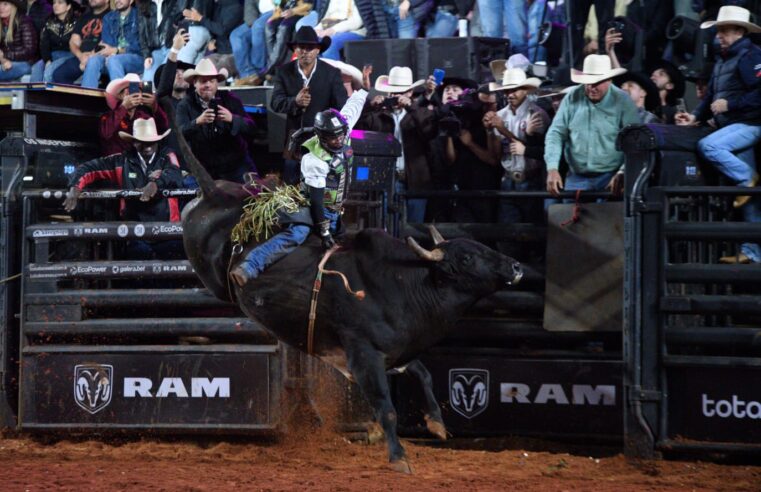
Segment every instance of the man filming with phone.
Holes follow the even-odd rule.
[[[131,143],[119,137],[119,132],[128,132],[132,130],[133,124],[137,119],[153,118],[158,129],[162,133],[169,129],[169,123],[167,115],[157,102],[151,82],[141,82],[140,76],[135,73],[129,73],[123,78],[114,80],[109,83],[105,91],[106,101],[110,110],[102,115],[99,122],[99,138],[101,146],[101,155],[106,156],[123,152],[131,148]]]
[[[193,153],[209,172],[213,179],[221,179],[243,183],[244,175],[255,170],[252,160],[249,154],[247,141],[253,137],[255,124],[245,111],[242,102],[228,91],[218,91],[219,83],[227,79],[229,73],[223,68],[218,71],[211,60],[204,58],[194,68],[185,71],[183,77],[195,89],[188,92],[177,107],[177,122]]]

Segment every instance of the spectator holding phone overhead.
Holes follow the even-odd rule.
[[[26,8],[26,2],[22,0],[2,0],[0,4],[0,19],[2,26],[0,33],[0,81],[4,82],[18,80],[24,75],[30,74],[32,65],[38,58],[38,47],[37,34],[30,18],[23,14]]]
[[[98,87],[103,67],[102,61],[94,56],[102,49],[101,38],[104,17],[109,11],[108,0],[89,0],[90,9],[81,16],[74,27],[69,43],[69,49],[75,58],[67,60],[53,73],[53,81],[57,83],[72,84],[81,76],[83,87]]]
[[[255,171],[248,149],[247,141],[253,137],[255,125],[252,119],[247,115],[240,100],[228,91],[218,91],[218,84],[227,79],[228,74],[225,69],[218,70],[210,60],[202,59],[194,69],[187,70],[184,74],[184,78],[193,88],[177,106],[177,121],[194,154],[214,178],[243,183],[245,173]]]
[[[99,123],[99,137],[101,145],[101,155],[105,156],[126,151],[130,148],[130,143],[119,137],[119,132],[131,132],[135,120],[140,119],[153,118],[158,129],[162,133],[170,128],[167,115],[159,105],[153,91],[152,82],[140,82],[140,76],[134,73],[129,73],[124,78],[111,81],[106,88],[106,101],[110,110],[101,116]]]

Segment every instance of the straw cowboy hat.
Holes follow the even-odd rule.
[[[391,68],[389,75],[383,75],[378,78],[375,83],[375,89],[382,92],[393,93],[403,93],[422,85],[426,82],[423,79],[413,82],[413,77],[411,69],[407,67],[396,66]]]
[[[627,72],[626,68],[612,68],[609,56],[605,55],[590,54],[584,60],[582,72],[571,68],[571,79],[574,83],[581,84],[595,84],[612,78]]]
[[[759,26],[750,22],[750,11],[744,8],[736,6],[722,6],[719,11],[716,21],[711,21],[703,22],[700,27],[703,29],[707,29],[715,26],[719,27],[721,26],[732,25],[745,28],[750,33],[761,33],[761,26]]]
[[[183,74],[184,80],[192,84],[195,78],[199,76],[215,77],[220,83],[228,78],[228,73],[226,69],[217,70],[217,69],[213,62],[207,58],[203,58],[195,67],[196,68],[186,70]]]
[[[139,75],[134,73],[128,73],[123,78],[110,81],[105,90],[106,101],[110,109],[115,109],[120,100],[118,97],[121,92],[132,82],[141,82],[141,79]]]
[[[527,78],[525,71],[519,68],[507,68],[504,72],[501,83],[493,82],[489,84],[489,91],[492,92],[504,90],[513,90],[521,88],[530,88],[537,89],[541,84],[541,80],[535,77]]]
[[[320,59],[327,63],[340,70],[342,74],[351,77],[355,81],[362,85],[363,81],[363,75],[361,71],[357,68],[352,65],[343,62],[338,60],[334,60],[325,58]]]
[[[121,131],[118,133],[120,138],[129,142],[136,141],[150,143],[159,141],[166,137],[171,132],[171,128],[162,134],[158,134],[154,118],[146,118],[148,119],[139,118],[133,122],[133,133],[131,134]]]

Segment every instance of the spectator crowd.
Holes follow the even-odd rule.
[[[448,190],[547,191],[556,196],[563,190],[622,191],[624,156],[616,147],[617,134],[628,125],[650,123],[707,127],[697,151],[735,185],[751,187],[758,185],[754,152],[761,138],[761,49],[750,36],[760,33],[757,1],[729,1],[585,0],[561,2],[502,0],[314,0],[190,0],[184,4],[177,1],[91,0],[85,9],[72,0],[34,0],[2,1],[0,7],[3,26],[0,80],[13,80],[27,74],[33,79],[105,88],[110,110],[102,117],[100,137],[104,156],[129,150],[138,137],[129,138],[136,121],[151,119],[151,135],[161,135],[161,144],[176,149],[167,114],[156,102],[161,95],[172,95],[178,127],[212,178],[243,182],[247,173],[256,170],[248,148],[256,126],[238,99],[220,86],[273,85],[271,107],[287,117],[282,179],[295,185],[299,180],[304,128],[312,127],[318,112],[343,107],[363,73],[341,60],[344,43],[367,38],[441,36],[476,33],[510,40],[512,57],[491,61],[491,74],[483,80],[470,80],[458,74],[435,73],[416,81],[411,67],[397,66],[374,76],[373,90],[355,124],[358,129],[391,133],[401,143],[402,154],[396,161],[397,191]],[[455,201],[414,198],[405,202],[408,221],[527,222],[541,220],[542,204],[523,200],[459,199]],[[672,60],[673,48],[666,38],[667,24],[676,14],[693,20],[716,41],[716,64],[689,80],[695,83],[695,95],[687,94],[687,78]],[[548,79],[537,69],[546,58],[540,26],[547,22],[567,23],[572,40],[567,85]],[[639,26],[644,46],[641,72],[622,68],[627,25]],[[122,155],[134,172],[150,185],[151,157],[136,151]],[[740,197],[734,202],[746,222],[761,221],[761,209],[755,198]],[[725,262],[761,262],[759,246],[748,243],[736,256],[721,258]],[[173,154],[161,166],[184,164]],[[172,171],[172,185],[183,185]],[[698,101],[690,111],[684,100]]]

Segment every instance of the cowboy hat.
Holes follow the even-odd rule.
[[[750,22],[750,11],[744,8],[736,6],[722,6],[719,10],[717,20],[704,22],[699,26],[703,29],[707,29],[716,26],[718,27],[728,25],[738,26],[744,28],[750,33],[761,33],[761,26],[759,26]]]
[[[538,88],[541,84],[541,80],[535,77],[527,78],[525,71],[519,68],[507,68],[504,72],[501,83],[493,82],[489,84],[489,91],[492,92],[504,90],[515,90],[521,88]]]
[[[226,69],[217,70],[217,69],[213,62],[207,58],[203,58],[194,68],[186,70],[183,74],[184,80],[190,83],[193,83],[194,79],[199,76],[206,77],[215,77],[219,82],[226,80],[228,77],[228,73]]]
[[[320,39],[312,26],[302,26],[296,33],[292,42],[288,42],[288,47],[295,51],[295,47],[301,45],[308,45],[318,47],[321,53],[328,49],[331,44],[331,38],[328,36],[324,36]]]
[[[519,68],[525,71],[527,71],[531,65],[530,61],[522,54],[518,53],[510,56],[508,59],[498,59],[492,60],[489,64],[490,70],[495,81],[498,81],[502,79],[505,71],[507,69]]]
[[[382,75],[376,80],[374,88],[379,91],[389,93],[403,93],[415,88],[426,83],[423,79],[413,82],[413,77],[411,69],[407,67],[396,66],[391,68],[388,75]]]
[[[118,133],[120,138],[129,142],[135,141],[151,143],[159,141],[166,137],[171,132],[171,128],[162,134],[158,134],[154,118],[146,118],[148,119],[139,118],[133,122],[133,133],[131,134],[121,131]]]
[[[658,69],[662,69],[667,73],[674,88],[667,93],[667,103],[670,105],[676,105],[676,99],[684,97],[685,91],[685,78],[683,74],[676,65],[666,60],[660,60],[649,69],[651,74]]]
[[[141,79],[139,75],[134,73],[128,73],[123,78],[111,80],[105,90],[106,101],[110,109],[115,109],[118,105],[120,101],[118,97],[121,92],[132,82],[141,82]]]
[[[363,75],[361,71],[357,68],[352,65],[343,62],[338,60],[334,60],[325,58],[322,58],[321,60],[340,70],[342,74],[351,77],[355,81],[362,85],[363,81]]]
[[[164,63],[158,67],[154,74],[153,78],[154,86],[158,86],[165,66],[168,64]],[[176,70],[180,70],[184,72],[186,70],[190,69],[195,68],[195,65],[178,60],[177,59],[176,66]]]
[[[640,86],[646,93],[645,102],[645,109],[652,112],[660,106],[659,92],[655,84],[646,74],[639,72],[629,72],[613,78],[613,83],[619,88],[626,82],[633,82]]]
[[[595,84],[607,80],[624,73],[628,70],[624,68],[612,68],[610,57],[607,55],[590,54],[584,59],[583,70],[579,71],[575,69],[571,69],[571,79],[574,83],[581,84]]]
[[[439,97],[441,97],[446,86],[454,85],[458,86],[464,90],[478,90],[478,83],[471,79],[462,78],[458,77],[445,77],[440,85],[436,86],[436,91]]]

